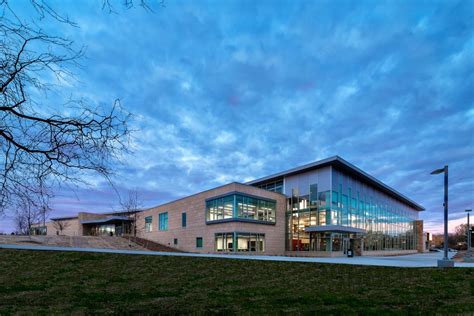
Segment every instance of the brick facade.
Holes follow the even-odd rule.
[[[240,232],[265,234],[265,255],[285,255],[285,221],[286,199],[284,195],[237,183],[232,183],[181,199],[141,212],[137,214],[137,236],[157,242],[166,246],[173,247],[186,252],[207,253],[216,253],[215,234],[220,233]],[[206,199],[234,192],[270,199],[276,200],[276,223],[272,225],[258,223],[230,222],[210,224],[206,223]],[[168,231],[158,231],[158,223],[159,213],[168,212]],[[147,216],[152,216],[152,232],[145,232],[145,220]],[[203,248],[196,248],[196,237],[203,237]],[[183,229],[181,220],[183,212],[186,212],[187,224]],[[178,244],[174,245],[174,238],[178,239]]]

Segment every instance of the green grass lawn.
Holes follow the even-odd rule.
[[[191,313],[232,313],[259,314],[314,312],[339,314],[420,313],[474,313],[474,269],[462,268],[441,270],[434,268],[396,268],[307,263],[276,262],[221,259],[65,252],[28,251],[23,250],[0,250],[0,314],[19,313],[67,314],[116,313]]]

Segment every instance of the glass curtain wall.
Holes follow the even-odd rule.
[[[305,227],[312,226],[337,225],[364,229],[367,233],[363,238],[363,250],[368,251],[393,250],[416,250],[416,235],[414,219],[410,217],[410,212],[387,200],[377,200],[369,196],[363,196],[357,192],[353,192],[350,187],[347,191],[342,191],[342,185],[339,186],[339,191],[331,191],[317,192],[317,184],[311,184],[309,190],[309,195],[300,196],[296,193],[288,200],[286,222],[287,220],[287,250],[296,251],[318,250],[323,251],[339,251],[342,238],[348,238],[348,234],[339,234],[331,233],[310,235],[305,231]]]
[[[288,199],[287,212],[287,250],[300,251],[309,251],[311,247],[310,233],[305,232],[305,227],[312,226],[327,225],[331,225],[331,219],[330,196],[329,191],[325,192],[317,192],[317,184],[312,184],[309,191],[309,195],[299,196],[295,194],[290,198]]]

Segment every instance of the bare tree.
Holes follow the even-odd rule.
[[[15,219],[17,231],[18,233],[26,235],[31,235],[31,229],[34,224],[38,224],[41,218],[42,210],[41,210],[43,206],[38,204],[36,200],[35,202],[30,196],[25,194],[21,196],[16,210]]]
[[[120,5],[122,6],[126,9],[130,9],[136,6],[137,5],[146,10],[147,11],[153,11],[150,2],[154,2],[159,3],[159,4],[163,9],[165,6],[165,0],[145,1],[147,0],[122,0],[124,1],[120,1]],[[114,8],[113,2],[117,2],[118,1],[108,0],[103,0],[102,3],[102,9],[107,11],[110,13],[116,13],[115,6]]]
[[[461,224],[457,226],[456,225],[454,234],[456,241],[456,242],[460,243],[462,242],[466,242],[467,245],[467,239],[468,229],[467,224]]]
[[[51,198],[54,185],[83,182],[83,174],[89,172],[97,173],[109,179],[112,171],[112,163],[126,149],[130,131],[126,124],[130,116],[122,109],[118,100],[108,109],[91,106],[85,100],[69,98],[63,102],[48,100],[48,96],[57,96],[61,89],[61,83],[73,77],[73,69],[78,66],[78,59],[84,54],[82,49],[76,49],[73,42],[68,39],[44,33],[36,24],[29,25],[21,20],[5,0],[0,0],[0,204],[0,215],[8,209],[13,209],[23,203],[22,199],[26,194],[32,201]],[[38,12],[48,14],[60,22],[75,26],[70,20],[61,16],[40,0],[31,0]]]
[[[60,232],[60,234],[69,227],[70,227],[71,223],[67,220],[57,220],[53,221],[53,226],[56,230]]]
[[[16,212],[14,219],[15,225],[15,230],[16,228],[15,234],[24,235],[28,235],[29,233],[27,222],[23,214],[19,212]]]
[[[142,206],[142,202],[139,198],[138,191],[135,189],[128,192],[128,196],[125,200],[120,202],[121,207],[123,212],[127,214],[128,218],[132,219],[131,224],[129,235],[136,237],[138,228],[137,225],[137,214],[140,210]]]

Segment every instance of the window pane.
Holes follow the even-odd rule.
[[[145,217],[145,231],[147,232],[151,232],[152,230],[152,216],[147,216],[149,217]]]
[[[196,240],[196,247],[198,248],[202,248],[203,244],[203,240],[202,237],[197,237]]]
[[[159,214],[159,230],[163,231],[168,229],[168,212],[164,212]]]
[[[182,214],[182,227],[186,227],[187,225],[187,219],[186,214],[184,211]]]
[[[225,197],[222,201],[223,203],[223,218],[225,219],[234,217],[233,216],[233,205],[234,197],[233,195]]]
[[[249,233],[236,233],[237,245],[237,251],[244,252],[263,252],[265,249],[265,235],[263,234]]]

